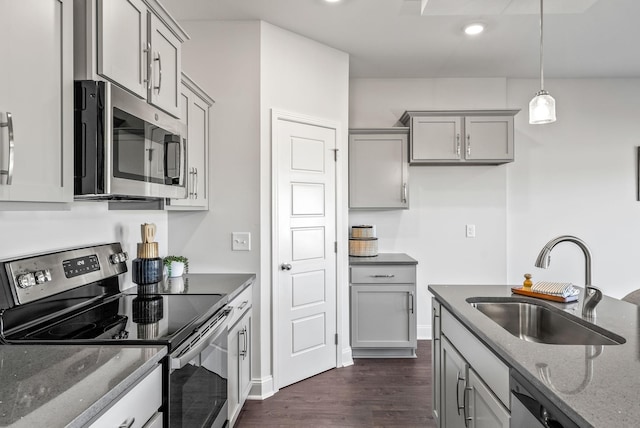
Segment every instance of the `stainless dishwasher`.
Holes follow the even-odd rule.
[[[511,402],[511,428],[579,428],[579,425],[574,422],[555,406],[550,399],[546,397],[529,383],[523,376],[511,369],[510,378]]]

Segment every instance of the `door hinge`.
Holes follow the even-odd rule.
[[[337,241],[334,241],[334,253],[337,253],[338,247]]]
[[[332,150],[334,153],[334,161],[338,162],[337,161],[338,153],[339,149],[332,149]]]
[[[335,345],[338,345],[338,335],[336,332],[335,337]]]

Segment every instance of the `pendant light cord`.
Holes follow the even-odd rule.
[[[543,0],[540,0],[540,75],[541,87],[541,91],[544,91],[544,80],[543,63],[544,59],[543,52]]]

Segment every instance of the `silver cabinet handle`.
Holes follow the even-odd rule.
[[[460,134],[459,133],[457,134],[456,135],[456,153],[459,158],[461,154]]]
[[[198,199],[198,169],[194,167],[194,199]]]
[[[414,312],[414,295],[413,293],[409,293],[410,301],[410,313],[413,314]]]
[[[465,381],[465,377],[461,377],[461,372],[459,371],[457,372],[456,391],[456,400],[457,414],[460,415],[460,410],[462,410],[464,406],[464,404],[461,408],[459,401],[459,391],[460,381]]]
[[[154,58],[154,61],[158,61],[159,68],[158,79],[158,86],[154,86],[154,87],[158,92],[158,94],[160,94],[162,83],[162,67],[161,56],[160,52],[157,52],[157,58]]]
[[[12,183],[14,164],[14,149],[15,147],[12,114],[10,112],[6,112],[7,121],[0,123],[0,128],[5,127],[8,129],[9,145],[8,166],[6,170],[0,170],[0,175],[7,175],[6,185],[11,185]]]
[[[467,156],[470,156],[471,154],[471,149],[470,134],[467,134],[467,143],[466,148]]]
[[[239,355],[243,357],[243,360],[246,355],[246,329],[244,328],[238,332],[238,335],[243,337],[242,345],[242,349],[239,350]],[[240,342],[239,345],[237,346],[240,346]]]
[[[407,184],[405,183],[403,183],[402,192],[402,203],[406,204],[407,202]]]
[[[189,199],[194,199],[195,197],[195,168],[191,166],[189,173]]]
[[[146,77],[145,81],[147,84],[147,90],[151,89],[152,82],[151,82],[153,70],[152,66],[151,55],[151,46],[150,42],[146,42],[146,48],[142,51],[147,54],[146,55],[147,71],[147,79]]]
[[[120,424],[118,428],[131,428],[133,425],[135,421],[135,417],[131,417],[133,418],[127,419]]]
[[[292,265],[287,263],[284,263],[280,265],[280,269],[284,271],[284,270],[288,271],[292,269]]]
[[[473,417],[468,416],[468,412],[467,407],[468,407],[467,396],[467,392],[471,391],[474,389],[471,387],[465,387],[463,391],[463,417],[465,425],[465,427],[468,427],[468,421],[472,421]]]
[[[242,304],[241,303],[238,307],[239,310],[242,310],[248,303],[248,301],[243,301]]]
[[[244,327],[244,349],[243,360],[248,354],[248,331],[246,327]]]
[[[393,274],[377,274],[375,275],[370,275],[371,277],[376,278],[393,278],[396,276]]]

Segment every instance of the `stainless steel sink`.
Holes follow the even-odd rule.
[[[536,303],[515,298],[506,298],[498,300],[483,298],[466,299],[472,306],[484,314],[514,336],[526,341],[549,344],[580,345],[618,345],[627,342],[624,338],[593,324],[588,323],[557,308],[545,306]]]

